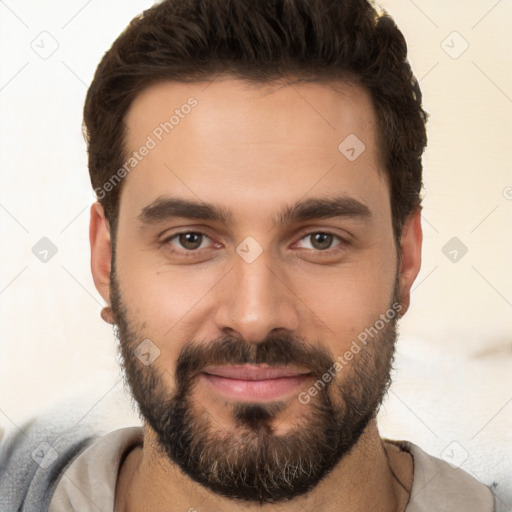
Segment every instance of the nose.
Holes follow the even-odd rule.
[[[263,252],[256,260],[249,263],[240,257],[235,256],[234,266],[228,274],[222,284],[222,292],[218,298],[215,314],[215,321],[217,328],[225,334],[243,339],[248,342],[257,343],[262,341],[273,331],[294,331],[298,329],[299,323],[298,301],[285,277],[269,260]]]

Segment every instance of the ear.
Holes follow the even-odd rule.
[[[96,202],[91,206],[90,213],[90,220],[89,237],[91,249],[91,268],[95,287],[108,305],[110,302],[110,290],[111,248],[110,227],[104,213],[104,210],[100,203]]]
[[[402,232],[400,248],[401,253],[400,278],[400,298],[402,307],[401,316],[406,313],[410,305],[410,294],[412,286],[421,268],[421,253],[423,237],[421,223],[421,207],[418,207],[406,220]]]

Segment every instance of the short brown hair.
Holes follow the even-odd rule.
[[[269,82],[289,77],[307,81],[344,80],[358,83],[370,93],[377,114],[379,147],[390,185],[391,205],[395,238],[399,240],[404,221],[421,203],[422,173],[421,156],[426,144],[426,112],[422,109],[420,88],[407,60],[407,47],[403,35],[388,14],[379,14],[371,2],[363,0],[163,0],[134,19],[114,43],[99,65],[87,95],[84,110],[84,131],[88,145],[90,179],[99,199],[115,235],[122,183],[105,191],[104,186],[126,160],[124,117],[137,94],[150,85],[165,80],[183,82],[210,80],[223,73],[255,82]]]

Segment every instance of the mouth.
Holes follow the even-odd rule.
[[[240,366],[211,366],[202,371],[202,377],[212,390],[226,398],[238,401],[268,401],[282,399],[293,393],[298,391],[311,376],[311,372],[305,369],[293,367],[272,367],[260,365],[244,365]]]

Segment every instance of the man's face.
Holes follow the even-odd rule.
[[[392,227],[389,189],[376,146],[376,118],[368,94],[357,86],[337,84],[339,92],[321,83],[273,87],[226,79],[207,84],[161,83],[139,94],[126,117],[128,152],[145,145],[152,147],[125,179],[121,195],[111,296],[128,380],[146,422],[154,432],[161,451],[198,482],[226,496],[265,502],[293,497],[313,487],[353,447],[374,415],[388,384],[400,298],[397,254]],[[167,134],[161,127],[178,108],[179,120]],[[191,96],[198,102],[193,108],[181,108]]]

